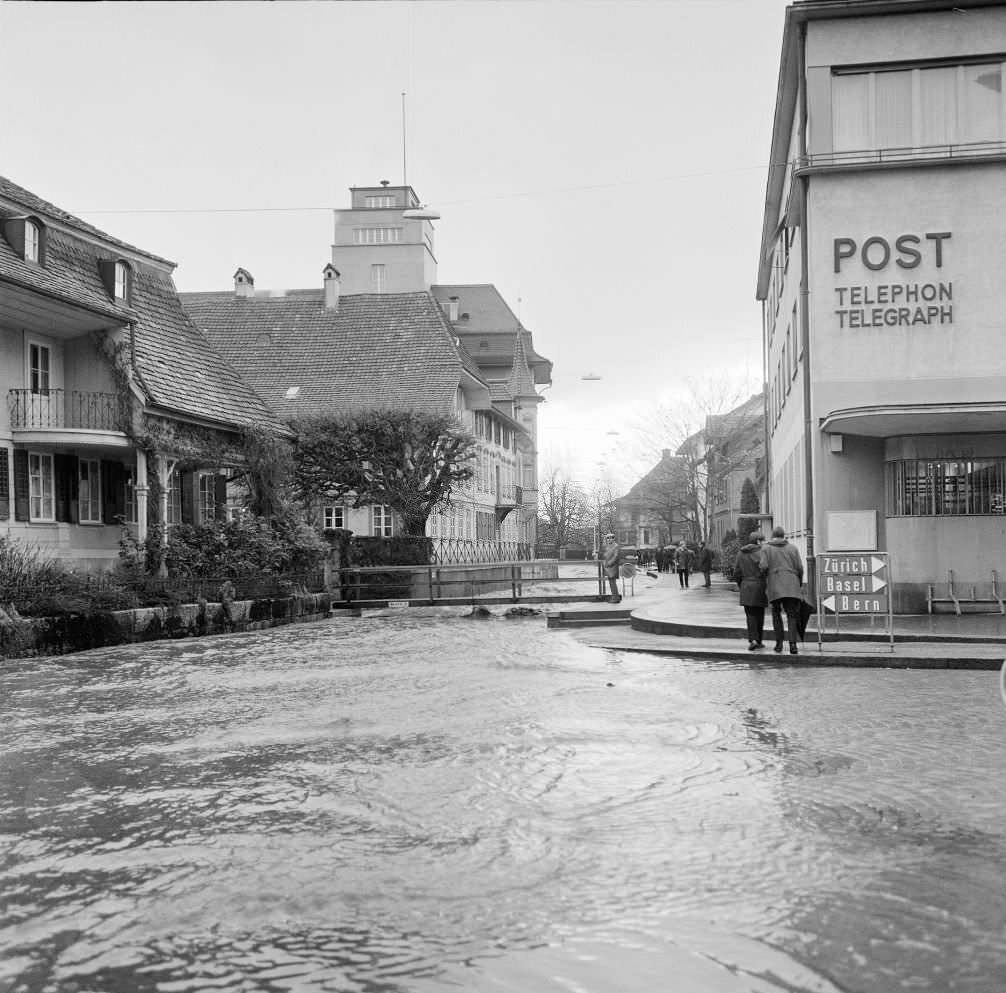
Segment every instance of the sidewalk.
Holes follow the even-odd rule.
[[[568,628],[588,644],[615,649],[773,665],[979,669],[1000,669],[1006,656],[1006,616],[996,613],[895,615],[893,647],[888,633],[886,616],[840,615],[835,633],[836,615],[824,616],[825,632],[819,641],[817,626],[820,616],[813,617],[798,656],[772,652],[771,610],[767,610],[766,649],[749,652],[744,617],[735,586],[715,576],[710,589],[702,587],[702,575],[692,577],[693,586],[682,591],[675,575],[641,573],[626,585],[625,596],[619,605],[577,604],[547,614],[550,628]]]

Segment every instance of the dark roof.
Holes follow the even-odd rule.
[[[550,382],[551,362],[535,351],[531,333],[521,323],[493,284],[438,284],[431,286],[431,291],[446,312],[452,296],[458,297],[459,319],[452,325],[480,364],[495,364],[492,359],[510,365],[514,354],[517,335],[519,330],[529,366],[535,367],[535,382]]]
[[[9,198],[24,206],[26,213],[35,214],[41,218],[67,225],[80,232],[88,234],[114,246],[122,248],[131,253],[139,254],[174,267],[174,263],[122,241],[106,233],[69,213],[4,177],[0,175],[0,198]]]
[[[136,365],[143,386],[153,405],[201,419],[236,425],[275,423],[274,417],[262,400],[192,323],[184,312],[170,277],[143,266],[136,271],[133,286],[133,304],[138,316],[135,334]]]
[[[0,279],[72,305],[84,307],[108,318],[110,324],[123,324],[136,318],[133,310],[112,300],[101,279],[94,246],[73,238],[56,228],[47,229],[45,237],[45,265],[28,264],[4,239],[0,237]]]
[[[28,264],[0,237],[0,279],[108,317],[108,328],[132,325],[135,363],[140,385],[150,404],[165,411],[231,427],[273,421],[269,410],[192,324],[182,310],[171,275],[173,264],[111,237],[0,176],[0,199],[36,216],[46,224],[44,265]],[[132,275],[129,305],[112,299],[100,273],[99,260],[121,258],[130,264]]]
[[[462,367],[469,367],[439,306],[428,292],[343,295],[336,310],[325,308],[324,290],[294,290],[278,296],[262,293],[240,298],[232,292],[184,293],[179,296],[190,317],[276,412],[287,415],[331,405],[367,407],[393,398],[400,407],[445,412],[453,409]]]

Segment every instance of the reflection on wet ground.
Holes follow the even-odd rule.
[[[1006,720],[995,673],[771,668],[705,664],[588,648],[537,618],[483,621],[411,615],[350,619],[262,633],[121,648],[11,665],[0,676],[0,990],[63,993],[239,991],[589,991],[847,991],[885,993],[897,988],[975,993],[1006,985],[1006,823],[1003,818]]]

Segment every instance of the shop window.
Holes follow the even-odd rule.
[[[1004,494],[1006,490],[1006,458],[990,458],[978,460],[910,460],[887,463],[888,516],[965,516],[1000,515],[1004,513]]]

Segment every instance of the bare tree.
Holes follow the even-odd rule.
[[[653,515],[666,518],[669,525],[685,518],[694,540],[708,540],[711,499],[720,481],[750,457],[750,445],[747,441],[754,433],[762,414],[760,403],[752,395],[750,378],[738,375],[724,375],[701,379],[687,375],[680,378],[681,388],[675,401],[654,405],[634,426],[638,448],[637,457],[652,464],[659,459],[666,463],[668,454],[673,454],[673,470],[668,470],[668,485],[649,487],[641,497],[646,500]]]
[[[555,467],[545,467],[539,479],[538,501],[539,513],[539,540],[561,546],[583,539],[584,528],[589,526],[589,504],[584,488],[564,471]]]

